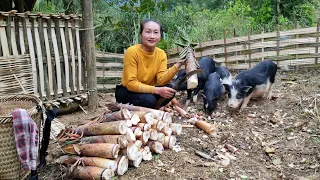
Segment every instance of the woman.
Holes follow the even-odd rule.
[[[165,52],[161,49],[156,47],[160,40],[163,31],[161,25],[158,21],[152,19],[148,19],[141,22],[140,28],[141,44],[137,44],[132,46],[127,49],[124,55],[124,64],[121,85],[116,86],[116,101],[120,103],[128,103],[139,106],[154,108],[158,99],[161,97],[168,99],[160,105],[165,106],[174,96],[176,92],[169,83],[184,63],[183,62],[179,62],[167,70],[167,57]]]

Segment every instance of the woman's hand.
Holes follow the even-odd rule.
[[[168,87],[154,87],[154,89],[153,93],[156,94],[157,94],[164,98],[169,99],[175,95],[173,94],[177,91],[173,89]]]
[[[180,61],[182,62],[177,62],[175,65],[177,69],[178,69],[182,68],[180,67],[186,64],[186,62],[184,61]]]

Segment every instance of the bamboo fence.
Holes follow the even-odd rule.
[[[214,60],[231,69],[248,69],[255,65],[258,62],[265,59],[269,59],[276,62],[280,67],[285,68],[289,66],[304,65],[317,65],[319,56],[319,35],[320,20],[318,18],[317,27],[305,28],[298,28],[293,30],[283,31],[279,31],[280,25],[277,32],[266,33],[262,32],[261,34],[251,35],[250,29],[247,36],[228,38],[226,38],[226,31],[224,31],[224,39],[198,43],[200,44],[195,47],[195,55],[197,59],[204,56],[211,56]],[[175,63],[179,58],[178,56],[182,49],[180,48],[175,48],[167,51],[169,66]]]
[[[77,15],[52,15],[40,14],[18,13],[13,11],[9,12],[0,12],[0,67],[1,71],[9,68],[9,72],[6,74],[9,78],[11,70],[11,77],[5,81],[1,81],[0,89],[6,86],[7,90],[0,93],[20,93],[23,88],[27,89],[26,93],[34,94],[40,97],[44,100],[49,100],[67,97],[74,95],[79,95],[83,93],[86,87],[85,76],[85,64],[82,58],[80,40],[80,29],[81,17]],[[24,62],[24,68],[27,69],[29,68],[28,81],[24,81],[23,77],[19,72],[15,71],[17,78],[13,79],[12,64],[14,61],[19,62]],[[12,84],[17,84],[21,82],[20,89],[16,87],[13,89],[8,88]],[[4,63],[12,58],[11,66]],[[23,66],[17,63],[16,66]],[[1,78],[5,78],[1,74]]]

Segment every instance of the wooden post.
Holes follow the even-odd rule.
[[[251,34],[251,28],[249,28],[248,33],[248,54],[249,58],[248,56],[249,60],[248,59],[249,63],[249,69],[251,69],[251,41],[250,43],[251,37],[250,38]]]
[[[316,42],[318,45],[319,41],[319,36],[320,22],[320,18],[318,18],[317,23],[317,35]],[[317,57],[315,59],[315,64],[318,64],[318,57],[319,47],[317,44],[315,51]]]
[[[296,29],[299,29],[299,22],[297,22],[296,25]],[[298,71],[299,67],[299,65],[296,65],[295,70],[296,71]],[[299,48],[299,44],[297,43],[295,47],[297,50]],[[295,39],[298,39],[299,37],[299,36],[297,33],[295,36]],[[295,54],[297,60],[298,58],[298,52],[296,49],[296,56]]]
[[[87,84],[89,93],[88,98],[88,105],[89,109],[95,111],[98,105],[97,90],[96,65],[96,61],[94,45],[95,44],[94,37],[93,19],[92,6],[92,0],[82,0],[83,25],[84,33],[85,43],[83,44],[85,48],[85,58],[87,74],[87,79],[88,77]]]
[[[263,44],[261,50],[262,54],[262,58],[261,61],[265,60],[264,59],[264,38],[262,38],[261,41]],[[263,28],[261,33],[262,37],[264,33],[264,28]]]
[[[233,37],[236,38],[237,37],[236,32],[236,28],[234,28],[233,33]],[[238,54],[238,53],[236,50],[234,53],[234,56],[237,56]],[[235,42],[234,45],[237,46],[237,42]],[[237,59],[236,63],[238,64],[239,63]]]
[[[277,59],[280,53],[280,26],[278,23],[277,28]],[[277,64],[279,67],[279,60],[277,60]]]
[[[224,49],[225,59],[225,63],[224,61],[226,68],[227,66],[227,53],[226,40],[226,30],[224,30]]]

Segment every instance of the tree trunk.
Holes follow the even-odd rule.
[[[83,44],[85,51],[85,55],[84,59],[86,63],[87,77],[87,86],[89,93],[88,98],[88,108],[93,111],[97,110],[98,103],[97,88],[96,67],[95,46],[94,32],[93,25],[92,1],[93,0],[82,0],[83,25],[84,33],[84,44]]]

